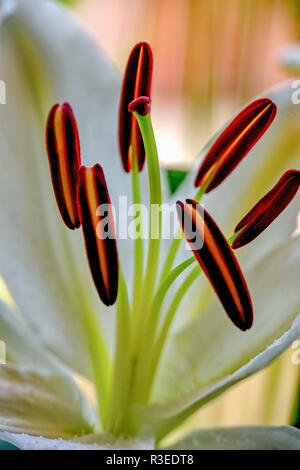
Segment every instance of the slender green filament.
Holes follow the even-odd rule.
[[[148,376],[148,383],[145,383],[146,391],[144,397],[146,401],[149,397],[155,374],[171,325],[182,300],[189,289],[194,282],[200,275],[203,271],[200,265],[197,265],[190,273],[183,282],[177,291],[170,305],[164,320],[163,324],[153,348],[153,352],[151,361],[150,372]],[[243,229],[243,228],[238,232],[233,234],[227,241],[231,245],[239,234]]]
[[[159,256],[161,236],[162,219],[161,208],[161,183],[159,163],[157,149],[151,121],[150,114],[142,116],[135,112],[134,114],[138,122],[145,148],[148,173],[149,182],[150,204],[149,231],[149,239],[148,252],[145,276],[143,284],[141,299],[144,311],[140,310],[135,329],[134,346],[133,350],[135,355],[139,347],[140,342],[143,337],[144,326],[155,285]]]
[[[124,420],[126,413],[130,383],[130,324],[130,309],[126,285],[122,272],[119,273],[119,289],[117,301],[117,317],[115,355],[110,391],[110,395],[109,420],[107,424],[107,430],[113,434],[119,434],[124,426]]]
[[[140,128],[145,148],[149,180],[150,202],[150,217],[149,232],[150,230],[148,255],[146,272],[145,276],[146,292],[152,292],[154,287],[158,264],[162,224],[161,203],[162,202],[160,169],[156,144],[151,121],[150,114],[142,116],[137,113],[134,113],[138,121]]]
[[[172,301],[168,310],[158,337],[154,345],[151,362],[150,371],[148,377],[148,381],[145,385],[146,390],[146,394],[145,399],[147,400],[151,390],[151,387],[160,358],[173,320],[180,304],[186,293],[196,279],[198,278],[202,271],[201,267],[197,265],[186,278],[181,285],[177,291]]]
[[[143,282],[144,269],[143,262],[143,255],[144,249],[143,249],[142,226],[140,226],[140,232],[138,234],[136,229],[136,235],[134,243],[134,271],[133,294],[133,304],[132,308],[133,312],[133,327],[136,328],[138,327],[138,321],[139,309],[141,298],[142,291],[141,286]],[[132,156],[132,169],[131,173],[132,177],[132,191],[133,203],[137,210],[141,203],[141,197],[139,175],[139,171],[136,153],[133,146],[131,146]],[[136,215],[136,220],[140,219],[139,220],[142,225],[141,214]],[[134,330],[133,335],[134,339],[137,336],[138,332]]]
[[[151,354],[152,349],[163,303],[169,289],[178,277],[192,264],[197,260],[193,255],[192,257],[186,260],[172,270],[161,285],[159,287],[152,301],[150,310],[144,330],[145,334],[141,342],[141,346],[139,352],[139,357],[135,380],[135,399],[142,402],[143,398],[144,386],[147,382],[147,372],[149,371]]]
[[[172,242],[163,267],[160,281],[161,283],[170,271],[173,265],[182,240],[184,237],[181,228],[179,228]],[[213,173],[203,186],[201,186],[194,197],[194,200],[199,203],[204,195],[213,175]]]

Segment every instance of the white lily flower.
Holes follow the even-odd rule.
[[[8,363],[0,366],[0,438],[24,449],[153,449],[173,429],[200,407],[232,385],[266,366],[300,336],[300,295],[299,290],[300,260],[300,236],[293,237],[299,205],[299,193],[285,211],[259,239],[241,250],[239,258],[244,268],[255,311],[254,326],[246,332],[234,328],[203,275],[191,288],[180,304],[153,377],[152,388],[139,396],[140,389],[131,389],[129,400],[121,394],[126,386],[112,375],[115,345],[118,349],[115,358],[125,360],[131,344],[124,327],[116,341],[115,318],[123,299],[117,301],[117,307],[107,307],[100,301],[89,271],[80,230],[70,232],[62,223],[53,194],[45,149],[45,128],[48,111],[55,102],[71,102],[78,123],[83,163],[87,167],[101,162],[112,202],[123,194],[131,200],[131,180],[122,169],[117,147],[117,121],[120,81],[115,71],[75,19],[63,8],[47,0],[16,0],[14,9],[6,7],[0,28],[1,79],[6,83],[6,105],[0,105],[0,154],[2,161],[0,176],[0,268],[12,300],[3,299],[0,305],[0,339],[6,343]],[[227,232],[231,233],[237,222],[278,179],[282,172],[299,164],[299,108],[291,102],[291,83],[287,82],[264,95],[277,105],[277,117],[267,133],[230,177],[205,200],[205,206]],[[177,449],[229,448],[300,449],[300,431],[289,426],[279,427],[222,429],[196,432],[176,444]],[[128,239],[118,239],[117,244],[122,275],[130,292],[134,265],[134,243]],[[178,200],[191,195],[195,172],[191,172],[175,195]],[[152,193],[146,195],[147,175],[145,171],[140,173],[144,198],[148,200]],[[113,405],[120,403],[129,403],[120,418]],[[168,306],[180,284],[175,283],[166,296]],[[182,245],[176,261],[187,260],[187,252]],[[170,240],[164,240],[160,253],[164,254],[170,247]],[[165,256],[158,260],[161,269]]]

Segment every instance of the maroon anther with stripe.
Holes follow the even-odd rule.
[[[129,57],[123,81],[119,112],[119,146],[122,163],[125,171],[130,172],[132,165],[132,156],[136,155],[139,170],[142,170],[145,160],[145,151],[141,134],[135,116],[127,109],[130,102],[141,96],[145,96],[150,97],[151,93],[151,88],[153,61],[152,52],[150,46],[145,42],[140,42],[134,47]]]
[[[275,118],[277,107],[270,99],[263,98],[255,101],[250,104],[239,113],[236,117],[225,129],[218,138],[206,155],[201,165],[195,180],[195,186],[198,187],[208,184],[205,192],[209,192],[215,188],[230,174],[267,130]]]
[[[265,230],[280,214],[287,206],[295,196],[300,186],[300,172],[297,170],[290,170],[285,172],[278,182],[247,214],[238,224],[235,229],[235,233],[236,233],[243,229],[234,242],[232,246],[234,249],[239,248],[251,242]]]
[[[250,295],[245,280],[233,251],[222,233],[214,221],[201,205],[192,200],[188,199],[185,204],[177,200],[177,209],[179,221],[196,258],[214,289],[229,317],[236,326],[244,331],[252,327],[253,320],[253,310]]]
[[[78,174],[81,162],[79,136],[76,121],[71,107],[67,102],[61,105],[57,104],[52,107],[49,114],[46,127],[46,146],[50,168],[52,182],[57,203],[60,212],[63,220],[69,229],[74,229],[80,227],[80,220],[77,203],[77,190]]]
[[[78,194],[79,200],[81,219],[85,242],[86,251],[92,276],[101,299],[106,306],[113,305],[117,298],[119,273],[118,258],[112,208],[102,167],[98,163],[91,168],[81,167],[79,174],[79,190]]]

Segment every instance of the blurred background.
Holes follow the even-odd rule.
[[[180,165],[190,164],[210,135],[246,102],[264,89],[288,77],[287,73],[279,67],[278,58],[283,47],[299,39],[300,1],[292,0],[89,0],[78,0],[73,5],[103,49],[111,58],[121,73],[124,69],[130,48],[138,41],[149,41],[155,57],[153,84],[153,104],[152,111],[162,162]]]
[[[64,1],[74,9],[101,47],[111,59],[121,74],[132,46],[138,41],[148,41],[153,49],[155,61],[152,96],[153,100],[152,113],[161,161],[168,167],[188,168],[211,135],[243,105],[265,89],[289,77],[292,71],[283,67],[280,59],[285,48],[299,41],[300,29],[300,0],[82,0]],[[262,372],[238,385],[202,409],[184,425],[185,430],[189,428],[259,424],[276,425],[299,422],[299,405],[300,365],[294,365],[291,360],[292,348]]]

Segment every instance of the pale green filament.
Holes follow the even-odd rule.
[[[151,390],[151,387],[155,374],[161,355],[163,348],[165,344],[170,327],[180,304],[182,300],[186,293],[193,283],[199,276],[202,272],[200,265],[197,265],[191,272],[184,281],[177,291],[171,303],[164,320],[162,328],[156,341],[154,345],[150,369],[150,372],[148,376],[148,380],[145,385],[146,389],[146,394],[145,399],[147,400]]]
[[[150,303],[155,285],[157,271],[159,258],[161,235],[162,218],[161,211],[161,184],[159,163],[156,144],[151,121],[149,114],[142,116],[135,112],[134,114],[138,122],[145,148],[149,182],[150,201],[149,242],[146,269],[142,292],[142,298],[143,312],[140,310],[137,323],[136,322],[133,352],[135,354],[139,347],[144,327],[145,319],[147,316],[147,307]],[[154,213],[155,208],[156,212]]]
[[[107,428],[110,433],[118,435],[124,426],[124,421],[128,399],[130,383],[130,335],[130,309],[125,281],[122,272],[119,273],[119,286],[117,302],[117,317],[115,355],[113,367],[113,373],[110,390],[110,402]]]
[[[135,380],[135,391],[134,398],[138,401],[143,399],[143,395],[144,385],[147,381],[147,375],[150,365],[151,352],[162,306],[169,289],[174,282],[189,266],[197,260],[193,255],[192,257],[186,260],[172,270],[158,289],[152,301],[151,308],[149,313],[141,342]]]
[[[234,232],[230,238],[227,239],[229,240],[227,240],[230,246],[231,245],[233,244],[235,240],[245,228],[246,227],[242,227],[240,230],[235,233]]]
[[[133,312],[133,328],[138,328],[138,321],[139,309],[142,291],[141,286],[143,282],[143,242],[142,233],[140,237],[137,233],[134,243],[134,273],[133,296],[133,304],[132,308]],[[132,177],[132,190],[133,202],[136,206],[141,205],[140,180],[139,182],[139,171],[136,153],[131,145],[132,155],[132,169],[131,173]],[[138,334],[135,329],[133,335],[134,339]],[[142,231],[142,227],[140,227],[140,234]],[[140,221],[141,219],[141,213],[140,215]]]
[[[179,228],[172,242],[168,252],[166,260],[163,267],[160,281],[161,283],[170,271],[173,265],[179,248],[182,240],[184,238],[181,228]],[[204,195],[206,190],[210,183],[214,173],[211,174],[211,175],[203,186],[201,186],[194,197],[194,200],[199,203]]]
[[[151,332],[153,333],[155,331],[163,302],[169,289],[173,283],[183,271],[189,267],[193,263],[196,261],[196,258],[193,256],[174,268],[172,270],[160,286],[156,293],[152,302],[148,324],[149,328],[148,327],[147,332],[151,337]]]
[[[145,276],[146,292],[152,292],[154,287],[158,263],[159,255],[161,232],[162,223],[161,204],[161,185],[160,170],[156,144],[151,121],[150,114],[142,116],[137,113],[134,113],[137,119],[140,129],[145,147],[147,164],[149,181],[150,201],[150,220],[149,231],[150,229],[148,256],[146,272]],[[152,212],[155,207],[157,210],[157,214]]]
[[[148,382],[145,384],[146,390],[144,397],[145,400],[147,400],[151,391],[151,388],[157,367],[167,338],[170,327],[178,309],[186,293],[193,283],[199,276],[203,272],[201,266],[197,265],[186,278],[182,284],[177,291],[171,303],[164,320],[163,325],[156,341],[154,345],[152,358],[151,361],[150,372],[148,376]],[[244,228],[231,236],[227,241],[231,245]]]

